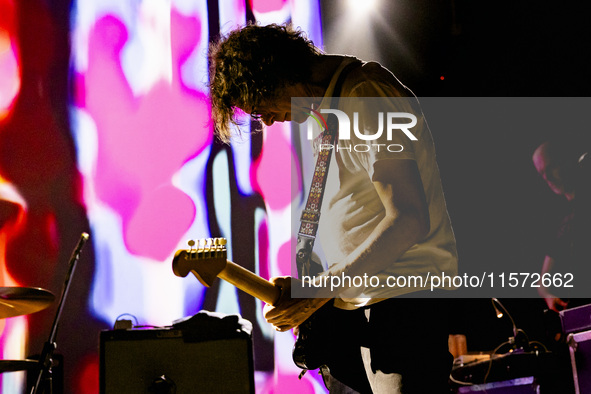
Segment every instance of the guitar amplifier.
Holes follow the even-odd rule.
[[[194,319],[202,313],[192,318],[189,324],[181,324],[162,329],[137,329],[101,331],[100,336],[100,393],[105,394],[140,394],[150,393],[167,394],[212,393],[239,393],[250,394],[255,393],[251,334],[248,329],[243,329],[241,324],[228,326],[222,319],[210,319],[210,313],[204,318]],[[246,322],[251,323],[240,318],[242,324]]]

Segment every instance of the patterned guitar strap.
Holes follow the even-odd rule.
[[[320,263],[316,262],[311,259],[313,247],[318,227],[323,196],[333,149],[319,149],[318,155],[306,205],[301,215],[301,222],[297,240],[296,253],[296,261],[299,279],[305,276],[313,277],[324,271]],[[338,121],[335,114],[329,114],[327,121],[327,129],[322,132],[320,146],[327,144],[334,146],[338,133]],[[347,75],[352,69],[361,65],[361,61],[354,61],[344,67],[339,76],[335,85],[331,102],[331,109],[337,108],[340,94],[343,83]]]

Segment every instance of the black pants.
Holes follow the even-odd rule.
[[[335,344],[328,365],[331,376],[360,393],[372,393],[360,353],[360,347],[370,348],[372,370],[387,373],[396,373],[402,375],[402,393],[407,394],[428,394],[449,393],[448,378],[451,370],[453,359],[448,350],[449,320],[449,300],[441,298],[412,298],[408,296],[386,300],[369,306],[369,322],[367,321],[365,308],[352,311],[339,310],[333,307],[333,327],[340,327],[331,339]]]

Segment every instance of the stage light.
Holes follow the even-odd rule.
[[[337,18],[332,19],[330,24],[325,33],[325,43],[328,51],[334,53],[346,53],[353,56],[356,56],[367,61],[374,61],[383,62],[384,60],[380,55],[378,48],[379,37],[376,37],[376,29],[380,27],[380,31],[387,30],[386,34],[390,37],[396,35],[392,28],[383,17],[383,10],[384,6],[392,7],[395,5],[389,4],[381,4],[379,0],[346,0],[348,1],[336,2],[330,8]]]
[[[492,301],[493,306],[495,310],[497,318],[499,318],[499,319],[503,317],[503,312],[500,311],[497,306],[495,302],[495,301],[497,302],[499,301],[495,298],[493,298]]]
[[[504,306],[498,299],[493,297],[491,300],[493,306],[495,310],[496,315],[499,319],[503,317],[505,312],[510,321],[511,322],[514,336],[514,338],[517,334],[517,330],[518,330],[514,321],[512,317],[508,312]],[[500,307],[501,309],[498,308]]]
[[[506,315],[510,321],[512,326],[513,336],[509,338],[507,343],[511,345],[514,350],[521,349],[529,351],[530,347],[530,343],[527,334],[523,330],[518,328],[512,316],[505,307],[498,299],[493,297],[491,299],[497,318],[501,318]]]
[[[370,12],[375,8],[377,4],[377,0],[348,0],[348,7],[350,12],[355,15],[358,16],[366,15]]]

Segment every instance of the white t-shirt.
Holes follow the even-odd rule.
[[[328,264],[339,262],[365,240],[386,214],[372,181],[374,165],[377,161],[408,159],[416,161],[422,181],[430,216],[430,230],[425,239],[408,249],[397,261],[393,261],[385,271],[367,274],[380,278],[379,286],[355,287],[342,294],[336,305],[347,310],[422,289],[414,286],[391,287],[392,277],[422,276],[425,288],[431,287],[427,277],[444,273],[449,276],[457,275],[457,256],[455,239],[448,214],[443,193],[431,134],[418,104],[418,100],[413,97],[399,97],[404,86],[399,83],[391,73],[376,63],[365,63],[363,69],[369,77],[341,92],[338,109],[348,114],[351,122],[350,140],[338,139],[338,152],[334,148],[325,191],[318,233],[318,237]],[[417,124],[405,132],[399,129],[393,129],[389,137],[387,131],[387,113],[403,113],[402,117],[392,119],[395,124],[408,123],[413,120],[403,115],[409,113],[416,116]],[[360,133],[376,134],[379,110],[383,115],[383,134],[378,140],[360,139],[354,131],[354,112],[358,113],[357,122]],[[336,81],[343,67],[356,59],[346,58],[333,77],[319,109],[329,108]],[[373,117],[363,116],[372,111]],[[401,94],[411,94],[408,90]]]

